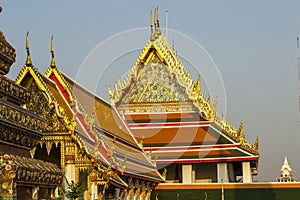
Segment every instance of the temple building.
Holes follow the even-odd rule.
[[[30,199],[37,199],[38,196],[42,197],[49,197],[54,195],[55,189],[61,186],[63,174],[59,167],[53,163],[38,159],[31,159],[30,149],[37,147],[37,144],[44,135],[43,131],[46,124],[45,119],[38,114],[26,108],[25,105],[30,103],[33,97],[28,89],[16,83],[5,76],[9,71],[11,66],[15,61],[16,54],[14,49],[6,40],[2,31],[0,29],[0,173],[0,199],[16,199],[18,193],[18,199],[23,199],[30,196]]]
[[[109,87],[110,100],[127,123],[130,130],[146,152],[151,155],[152,160],[156,162],[161,172],[166,172],[166,182],[178,183],[225,182],[237,182],[239,176],[242,176],[242,182],[252,182],[252,175],[258,174],[258,161],[259,157],[258,146],[258,138],[254,144],[248,142],[243,134],[243,124],[237,129],[216,112],[217,98],[212,104],[209,96],[205,98],[201,91],[201,76],[194,82],[177,55],[161,32],[159,25],[158,13],[156,8],[154,16],[154,23],[150,20],[151,33],[150,38],[128,75],[123,81],[119,80],[114,86],[114,91]]]
[[[300,183],[289,183],[296,181],[286,158],[281,170],[281,177],[276,180],[283,183],[253,183],[252,177],[258,173],[259,149],[259,140],[251,143],[246,140],[242,122],[237,129],[217,112],[218,100],[212,101],[210,96],[205,96],[201,90],[201,75],[194,81],[171,46],[160,30],[157,8],[155,9],[153,21],[151,13],[149,39],[127,76],[117,81],[113,88],[109,87],[110,103],[82,86],[62,71],[55,61],[53,37],[50,41],[50,49],[51,61],[45,73],[40,72],[35,66],[30,53],[28,32],[25,39],[26,59],[15,81],[5,77],[16,58],[15,49],[6,41],[4,34],[0,31],[0,199],[76,199],[99,200],[118,199],[122,200],[177,199],[220,199],[222,194],[227,199],[300,199]],[[226,191],[221,193],[221,188]]]
[[[26,38],[26,46],[27,56],[26,61],[15,81],[9,79],[5,77],[16,57],[15,50],[5,39],[1,30],[0,40],[0,129],[0,199],[78,199],[149,199],[155,186],[164,181],[155,164],[149,158],[137,142],[115,108],[107,102],[76,83],[70,78],[60,71],[55,62],[54,54],[53,37],[51,41],[51,62],[45,75],[39,72],[31,60],[28,37],[28,32]]]
[[[285,155],[285,159],[283,164],[281,168],[281,175],[278,179],[277,177],[277,182],[296,182],[297,180],[292,174],[292,170],[289,164],[286,156]]]
[[[64,194],[60,193],[55,195],[66,195],[69,189],[70,183],[81,183],[86,190],[79,199],[98,199],[133,198],[149,199],[153,188],[159,183],[165,181],[154,164],[149,159],[130,132],[114,107],[76,83],[70,78],[61,72],[55,64],[53,42],[51,38],[51,62],[45,75],[42,75],[34,66],[31,61],[27,35],[26,39],[27,59],[25,64],[16,79],[16,83],[25,88],[32,94],[31,101],[24,106],[43,117],[46,123],[43,136],[36,146],[31,149],[31,154],[34,159],[43,159],[49,162],[55,163],[64,173],[65,177],[64,184]]]

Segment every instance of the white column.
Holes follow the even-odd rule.
[[[217,173],[218,183],[222,183],[222,179],[224,183],[225,183],[229,182],[228,175],[227,163],[217,163]]]
[[[91,190],[90,188],[91,194],[91,198],[89,199],[93,200],[96,200],[98,195],[98,189],[97,184],[93,183],[91,185]]]
[[[192,165],[182,165],[182,183],[192,183]]]
[[[250,166],[250,162],[244,162],[242,163],[243,179],[243,183],[252,183],[252,172]]]
[[[233,166],[233,164],[231,163],[227,165],[228,169],[228,172],[229,182],[236,182],[236,178]]]
[[[73,181],[75,182],[75,165],[73,164],[66,164],[65,169],[65,177],[67,180],[70,185],[72,180]],[[66,191],[68,191],[68,185],[65,179],[65,183],[64,186]],[[67,199],[66,197],[65,199]]]

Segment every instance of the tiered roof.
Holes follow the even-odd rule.
[[[28,40],[27,43],[28,55],[26,63],[17,78],[17,83],[25,85],[29,76],[33,78],[40,90],[44,92],[49,104],[48,106],[55,110],[57,115],[59,116],[67,129],[67,133],[71,133],[72,138],[75,140],[82,150],[86,152],[89,157],[106,169],[110,168],[126,175],[135,176],[147,180],[158,182],[164,181],[155,166],[147,157],[139,146],[136,141],[115,109],[115,108],[100,98],[91,93],[81,86],[77,84],[70,78],[61,72],[55,64],[54,55],[53,42],[51,39],[51,50],[52,56],[51,63],[45,75],[41,75],[32,64],[29,55]],[[126,187],[126,185],[117,174],[113,171],[111,182],[120,186]]]
[[[179,157],[188,161],[193,159],[202,155],[209,156],[206,160],[216,158],[227,158],[231,161],[233,158],[258,160],[258,138],[254,144],[249,143],[245,138],[243,134],[243,125],[236,129],[220,115],[216,111],[218,99],[211,103],[210,97],[205,98],[201,91],[201,77],[195,83],[176,54],[160,31],[157,10],[155,11],[154,30],[151,19],[151,34],[149,40],[127,76],[123,81],[119,80],[114,86],[114,91],[109,87],[110,100],[117,108],[127,121],[131,130],[138,141],[142,142],[145,150],[154,154],[154,157],[158,157],[158,162],[172,162],[179,159],[175,151],[180,149],[170,150],[175,146],[181,146],[180,151],[185,152],[183,155],[181,152]],[[212,145],[204,147],[208,149],[206,153],[202,145]],[[188,149],[192,146],[195,151]],[[203,162],[204,160],[197,160]]]

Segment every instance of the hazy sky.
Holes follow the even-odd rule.
[[[299,157],[300,143],[300,135],[298,105],[297,59],[296,38],[300,33],[300,1],[263,0],[243,1],[238,0],[216,1],[143,1],[139,0],[131,1],[104,1],[84,1],[64,0],[40,1],[28,0],[24,1],[2,0],[0,4],[3,10],[0,16],[0,28],[4,33],[8,41],[13,45],[17,52],[17,62],[12,66],[9,76],[14,79],[19,72],[25,61],[25,32],[30,31],[29,41],[32,60],[34,64],[43,74],[50,63],[49,43],[51,35],[54,35],[56,63],[64,73],[75,79],[82,63],[94,48],[110,37],[121,32],[138,28],[149,27],[149,11],[159,5],[161,26],[165,26],[165,10],[168,10],[170,28],[185,34],[196,41],[204,47],[217,65],[223,79],[227,98],[226,103],[228,121],[238,128],[240,121],[244,123],[246,138],[253,143],[257,135],[260,140],[259,174],[255,179],[272,181],[280,176],[281,166],[286,155],[296,177],[300,178],[300,161]],[[99,92],[103,98],[107,98],[106,87],[114,82],[134,65],[138,53],[129,54],[133,59],[124,59],[120,72],[116,71],[110,78],[111,83],[104,84],[105,89]],[[124,40],[122,44],[125,49],[130,41]],[[84,80],[80,83],[92,90]],[[150,35],[145,35],[144,45]]]

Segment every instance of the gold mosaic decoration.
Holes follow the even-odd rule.
[[[164,64],[161,63],[157,55],[154,54],[151,59],[148,65],[141,69],[142,70],[138,79],[135,83],[132,90],[125,98],[123,102],[126,103],[141,103],[174,102],[181,102],[189,100],[185,96],[184,92],[181,90],[176,82],[171,76],[166,68]]]

